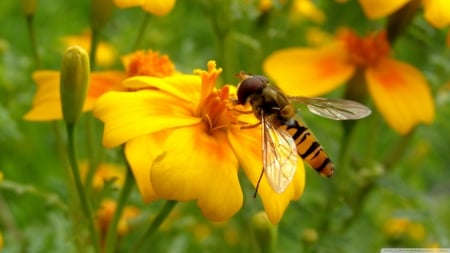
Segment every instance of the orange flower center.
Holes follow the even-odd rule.
[[[230,87],[226,86],[222,88],[213,92],[207,96],[205,101],[202,107],[201,116],[204,122],[208,129],[208,132],[211,133],[217,130],[227,130],[233,125],[237,125],[238,112],[230,109],[229,92],[229,88]]]
[[[172,75],[175,71],[175,65],[171,61],[167,55],[161,55],[157,52],[149,51],[138,51],[132,54],[125,57],[124,56],[127,68],[127,74],[129,77],[134,76],[142,76],[163,77]]]
[[[380,59],[388,55],[390,50],[390,46],[386,38],[386,32],[373,33],[364,38],[358,37],[355,33],[347,29],[340,32],[338,36],[345,44],[346,49],[349,54],[349,59],[353,64],[358,65],[364,67],[376,64]]]

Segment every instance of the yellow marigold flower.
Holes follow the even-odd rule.
[[[291,18],[294,22],[298,20],[305,19],[310,20],[316,23],[321,24],[325,22],[326,18],[325,14],[318,8],[317,8],[311,0],[294,0],[292,4],[291,14]]]
[[[122,187],[124,180],[124,174],[125,172],[123,168],[114,164],[106,163],[101,163],[95,170],[92,180],[92,187],[95,189],[102,189],[105,181],[114,180],[114,186],[118,188]],[[87,172],[89,168],[89,164],[86,162],[81,162],[80,167],[81,177],[85,180]]]
[[[427,21],[434,26],[438,28],[442,28],[450,24],[450,2],[447,0],[421,0],[423,4],[424,8],[424,16]],[[418,0],[359,0],[359,4],[360,3],[367,17],[374,19],[385,17],[391,14],[399,9],[409,2]]]
[[[96,55],[96,65],[103,67],[108,67],[112,65],[115,61],[117,56],[117,52],[115,48],[111,44],[101,41],[100,41],[97,48]],[[77,45],[83,48],[88,52],[90,52],[91,40],[91,31],[87,30],[79,35],[74,35],[62,37],[61,40],[65,47],[68,47],[73,45]]]
[[[109,199],[106,199],[101,202],[99,210],[97,210],[95,218],[96,218],[97,226],[103,239],[105,239],[106,233],[111,222],[117,207],[117,203],[113,200]],[[124,208],[117,227],[118,235],[121,236],[125,235],[129,230],[128,221],[137,216],[140,212],[139,208],[132,206],[125,206]]]
[[[431,123],[434,118],[435,111],[433,99],[427,82],[419,70],[408,64],[389,57],[390,49],[384,32],[373,33],[364,38],[359,38],[351,30],[341,30],[336,39],[324,45],[314,48],[292,48],[276,51],[265,60],[263,68],[267,75],[273,79],[277,85],[289,94],[307,96],[319,96],[336,88],[346,82],[357,73],[361,73],[365,79],[368,91],[378,109],[390,127],[402,134],[406,134],[416,125],[420,123]]]
[[[83,107],[83,111],[88,111],[92,110],[93,105],[97,98],[109,91],[124,91],[128,89],[122,86],[122,81],[127,77],[135,75],[146,75],[160,77],[175,74],[175,69],[174,65],[170,60],[167,55],[160,55],[159,53],[150,50],[146,51],[139,51],[135,53],[124,56],[123,61],[126,72],[116,71],[104,71],[92,72],[90,76],[90,83],[86,100]],[[62,119],[62,115],[60,99],[59,83],[60,75],[58,71],[43,70],[33,72],[32,77],[37,86],[37,91],[33,101],[32,109],[23,117],[27,120],[34,121],[45,121]]]
[[[93,113],[105,124],[103,142],[106,147],[114,147],[125,143],[125,154],[134,174],[139,189],[144,201],[148,202],[158,199],[165,199],[183,201],[195,200],[205,216],[212,221],[220,221],[228,219],[242,207],[243,195],[238,178],[239,163],[250,180],[255,186],[261,171],[262,165],[260,128],[240,129],[243,123],[253,124],[258,121],[252,114],[241,114],[233,109],[235,105],[228,98],[237,96],[235,86],[227,85],[220,89],[214,88],[221,69],[216,69],[215,62],[211,61],[208,65],[208,71],[196,70],[196,75],[178,74],[164,78],[144,77],[140,76],[127,79],[124,83],[126,87],[140,90],[136,92],[108,92],[97,101]],[[289,202],[300,197],[304,187],[304,170],[303,163],[299,162],[297,171],[292,183],[284,193],[276,194],[263,176],[258,192],[271,222],[278,223]],[[240,110],[250,110],[239,105]]]
[[[119,8],[127,8],[139,6],[145,11],[155,15],[158,16],[162,16],[166,15],[172,10],[175,5],[176,1],[174,0],[114,0],[114,1]]]

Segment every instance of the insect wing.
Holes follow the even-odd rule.
[[[262,118],[262,125],[263,159],[264,170],[268,181],[273,190],[278,193],[282,193],[293,179],[297,165],[297,155],[296,146],[294,141],[289,133],[281,129],[277,129],[263,113]]]
[[[301,97],[295,96],[297,97],[289,97],[290,100],[296,101],[305,104],[310,111],[315,114],[327,118],[337,120],[353,120],[363,118],[367,116],[371,113],[371,110],[367,107],[357,102],[351,100],[339,99],[315,98]]]

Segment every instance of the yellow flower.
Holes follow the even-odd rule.
[[[101,236],[103,242],[107,231],[117,207],[117,203],[113,200],[109,199],[106,199],[101,202],[99,210],[97,210],[95,218],[96,218],[97,228],[98,226]],[[129,230],[128,222],[139,214],[140,210],[136,207],[128,205],[124,207],[123,211],[118,223],[117,227],[118,235],[121,236],[125,235]]]
[[[312,21],[316,23],[321,24],[325,22],[326,18],[325,14],[317,7],[314,4],[311,0],[294,0],[292,4],[291,14],[291,18],[294,22],[298,20],[305,19]]]
[[[145,75],[161,77],[162,76],[171,75],[175,73],[175,66],[166,55],[160,55],[159,53],[149,50],[147,51],[140,51],[124,56],[122,60],[125,66],[126,72],[116,71],[106,71],[92,72],[90,78],[90,83],[86,100],[84,104],[83,111],[88,111],[92,110],[93,105],[97,98],[109,91],[123,91],[128,90],[120,84],[127,76],[140,75]],[[30,111],[23,117],[27,120],[34,121],[45,121],[62,119],[62,116],[59,87],[59,80],[60,75],[58,71],[44,70],[34,72],[32,76],[37,86],[37,91],[33,101],[33,105]]]
[[[92,179],[92,187],[99,190],[103,188],[105,180],[106,181],[114,180],[114,186],[118,188],[122,187],[124,180],[124,169],[114,164],[105,163],[101,163],[96,169]],[[89,168],[89,164],[86,162],[81,162],[80,167],[81,177],[85,180],[87,172]]]
[[[158,16],[163,16],[168,14],[173,8],[176,2],[175,0],[114,0],[115,4],[120,8],[127,8],[139,6],[145,11]]]
[[[238,178],[239,163],[254,186],[262,169],[261,142],[261,129],[257,127],[248,129],[241,129],[242,123],[254,124],[258,120],[251,114],[241,114],[231,108],[235,106],[228,98],[236,96],[236,87],[227,85],[220,89],[213,88],[222,69],[216,69],[215,62],[211,61],[208,65],[208,71],[196,70],[196,75],[179,74],[163,78],[145,77],[135,77],[127,79],[124,83],[127,88],[141,89],[136,92],[108,92],[97,101],[93,114],[105,123],[103,140],[104,146],[113,147],[125,143],[125,153],[133,172],[139,189],[144,201],[148,202],[158,199],[166,199],[182,201],[196,200],[199,207],[207,218],[213,221],[220,221],[228,219],[240,209],[243,203],[243,195]],[[293,182],[283,194],[276,194],[263,176],[258,192],[271,222],[278,223],[289,202],[300,197],[304,187],[304,165],[300,161]],[[240,105],[236,106],[242,110],[250,110]]]
[[[100,41],[97,48],[96,55],[96,63],[98,66],[105,67],[111,66],[115,62],[117,55],[116,49],[110,44],[102,41]],[[62,37],[61,40],[65,47],[74,46],[72,45],[77,45],[83,48],[90,53],[91,33],[88,29],[79,35],[68,36]]]
[[[389,57],[390,48],[383,32],[371,34],[364,38],[359,38],[351,30],[342,30],[334,41],[316,48],[290,48],[275,52],[265,60],[263,68],[266,73],[275,81],[277,85],[289,94],[308,96],[317,96],[333,90],[347,81],[355,75],[362,74],[365,80],[367,88],[376,106],[390,127],[402,134],[406,134],[416,125],[420,123],[431,123],[434,118],[435,108],[429,87],[422,73],[412,66]]]
[[[424,8],[424,16],[427,21],[434,26],[438,28],[442,28],[450,24],[450,2],[447,0],[422,0]],[[360,3],[367,17],[374,19],[385,17],[393,13],[402,7],[409,2],[417,0],[359,0]]]

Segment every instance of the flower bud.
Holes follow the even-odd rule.
[[[264,253],[268,253],[275,252],[277,232],[277,227],[271,224],[265,212],[259,212],[254,215],[251,220],[251,228],[257,243],[260,249],[260,252]]]
[[[23,12],[25,15],[26,16],[31,16],[35,13],[36,7],[36,0],[21,0]]]
[[[74,46],[68,48],[64,54],[62,62],[60,80],[60,90],[63,119],[68,123],[74,124],[81,113],[86,96],[89,82],[90,69],[89,62],[89,57],[86,51],[82,48],[78,46]]]
[[[91,22],[92,30],[98,30],[102,28],[110,18],[114,9],[115,5],[114,6],[113,0],[91,0]]]

